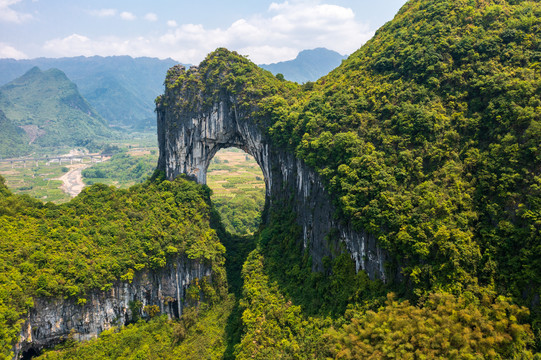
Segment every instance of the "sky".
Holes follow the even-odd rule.
[[[247,56],[257,64],[266,64],[293,59],[302,50],[323,47],[348,55],[360,47],[373,36],[374,32],[386,22],[391,20],[406,0],[290,0],[286,1],[246,0],[231,1],[217,0],[154,0],[150,1],[134,0],[0,0],[0,58],[24,59],[41,57],[102,56],[122,55],[155,57],[163,59],[170,58],[182,63],[197,64],[210,52],[219,47],[225,47]]]

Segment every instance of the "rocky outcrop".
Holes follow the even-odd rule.
[[[20,339],[14,349],[15,358],[21,358],[24,354],[37,353],[43,348],[53,346],[65,340],[69,337],[75,340],[88,340],[96,337],[103,331],[115,326],[126,324],[137,317],[147,317],[148,315],[144,310],[146,305],[157,305],[162,314],[166,314],[173,319],[181,315],[186,304],[186,295],[187,289],[196,279],[200,279],[211,274],[211,267],[181,256],[175,261],[159,271],[142,271],[136,274],[131,282],[116,282],[108,291],[94,291],[89,293],[84,304],[78,304],[76,299],[62,299],[38,298],[34,300],[34,307],[30,310],[22,328]]]
[[[378,247],[373,236],[354,230],[350,224],[344,224],[334,218],[335,208],[320,176],[294,155],[274,145],[261,124],[253,119],[250,114],[242,112],[236,97],[226,90],[214,91],[204,88],[198,96],[178,89],[189,88],[181,84],[174,87],[167,87],[165,94],[157,101],[158,137],[160,153],[158,168],[164,171],[169,180],[180,174],[186,174],[201,184],[206,183],[207,168],[214,155],[222,148],[237,147],[252,155],[262,169],[266,186],[266,200],[268,206],[277,208],[291,207],[296,214],[298,224],[302,227],[304,249],[310,253],[314,270],[323,270],[323,258],[327,256],[332,258],[341,253],[343,248],[348,250],[356,264],[357,270],[365,270],[371,278],[386,280],[384,266],[388,255]],[[193,68],[187,71],[180,65],[170,70],[166,84],[173,84],[179,79],[193,82],[193,77],[208,78],[209,74],[199,74],[199,69]],[[211,104],[202,92],[214,93]],[[210,83],[216,84],[220,79],[213,79]],[[190,101],[195,102],[185,106],[180,105]]]

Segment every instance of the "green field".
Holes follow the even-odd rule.
[[[130,139],[112,142],[107,145],[108,149],[120,152],[100,163],[92,163],[87,159],[71,164],[65,161],[61,164],[57,162],[47,163],[41,160],[36,167],[36,162],[26,161],[26,168],[23,162],[15,162],[13,166],[8,162],[0,162],[0,174],[4,177],[9,188],[17,194],[26,194],[37,199],[59,203],[69,201],[71,197],[61,189],[62,182],[58,179],[70,169],[76,167],[85,167],[82,172],[84,184],[88,185],[99,183],[125,188],[145,180],[153,174],[158,158],[158,150],[155,144],[155,138],[146,134],[139,134]],[[238,149],[228,148],[217,153],[208,169],[207,184],[213,191],[212,198],[227,230],[232,233],[242,235],[254,233],[258,228],[265,198],[265,186],[261,170],[253,157]]]
[[[62,181],[58,180],[67,170],[70,163],[64,163],[52,162],[48,165],[44,162],[39,162],[37,167],[35,162],[26,162],[26,168],[22,162],[16,162],[13,166],[9,163],[0,162],[0,175],[6,179],[7,186],[16,193],[21,194],[26,194],[32,197],[46,201],[50,201],[58,203],[68,201],[70,196],[61,190]]]
[[[48,163],[44,161],[34,162],[36,161],[16,162],[12,163],[0,161],[0,175],[6,179],[7,186],[17,194],[26,194],[37,199],[59,203],[69,201],[71,197],[61,189],[62,183],[59,178],[72,168],[79,167],[90,168],[107,166],[108,161],[101,163],[92,163],[89,158],[74,162],[64,161],[60,164],[57,160]],[[157,159],[157,152],[156,135],[149,133],[136,133],[125,136],[123,140],[116,140],[101,144],[97,150],[104,153],[117,152],[124,152],[129,155],[143,160],[149,177],[155,167]],[[126,173],[129,169],[123,172],[118,172],[116,168],[107,178],[96,179],[94,178],[84,179],[86,184],[99,183],[125,188],[139,182],[134,179],[128,179]],[[38,158],[44,158],[66,154],[75,149],[63,147],[54,149],[46,153],[35,153],[31,156]],[[86,149],[76,149],[80,151],[89,151]]]

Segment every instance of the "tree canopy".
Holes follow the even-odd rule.
[[[225,291],[224,248],[210,224],[210,192],[208,188],[180,178],[172,182],[158,179],[123,190],[99,184],[84,189],[80,195],[68,203],[60,205],[39,202],[27,196],[14,195],[4,186],[4,180],[0,177],[0,322],[0,354],[7,357],[20,332],[21,318],[33,304],[33,297],[73,297],[85,303],[85,294],[92,289],[106,290],[117,280],[129,281],[135,271],[146,269],[161,269],[170,260],[182,255],[211,265],[213,272],[212,282],[214,290],[207,294],[208,298],[223,296]]]

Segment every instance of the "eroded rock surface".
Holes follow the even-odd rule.
[[[220,74],[208,82],[213,88],[201,87],[199,95],[188,91],[190,82],[213,77],[208,73],[201,73],[201,69],[195,67],[186,71],[181,65],[171,69],[165,83],[171,85],[183,79],[186,83],[173,86],[166,86],[166,92],[157,103],[158,125],[158,137],[160,153],[158,168],[164,171],[169,180],[180,174],[186,174],[201,184],[206,183],[207,169],[214,155],[221,149],[229,147],[238,147],[254,157],[262,170],[266,186],[266,201],[268,206],[286,207],[290,206],[297,215],[297,222],[302,227],[304,249],[310,252],[314,270],[322,270],[324,256],[335,257],[344,245],[351,255],[356,264],[357,271],[365,270],[371,278],[386,281],[387,277],[384,268],[388,255],[378,247],[374,238],[368,234],[356,231],[348,224],[344,224],[334,218],[335,209],[319,175],[302,161],[289,152],[275,146],[261,124],[252,118],[252,113],[245,113],[234,94],[228,92],[225,87],[220,89]],[[211,97],[204,94],[215,94]]]
[[[78,299],[61,299],[37,298],[23,325],[19,341],[14,348],[15,358],[19,358],[24,354],[30,351],[37,352],[46,347],[50,347],[65,340],[70,336],[75,340],[88,340],[96,337],[103,331],[115,326],[124,325],[138,316],[143,318],[148,316],[144,310],[146,305],[155,305],[159,307],[161,313],[173,318],[177,318],[181,315],[186,304],[186,290],[195,279],[200,279],[211,274],[210,266],[180,256],[175,262],[158,271],[142,271],[136,274],[131,282],[115,282],[111,288],[105,291],[94,290],[86,298],[86,303],[78,304]]]

